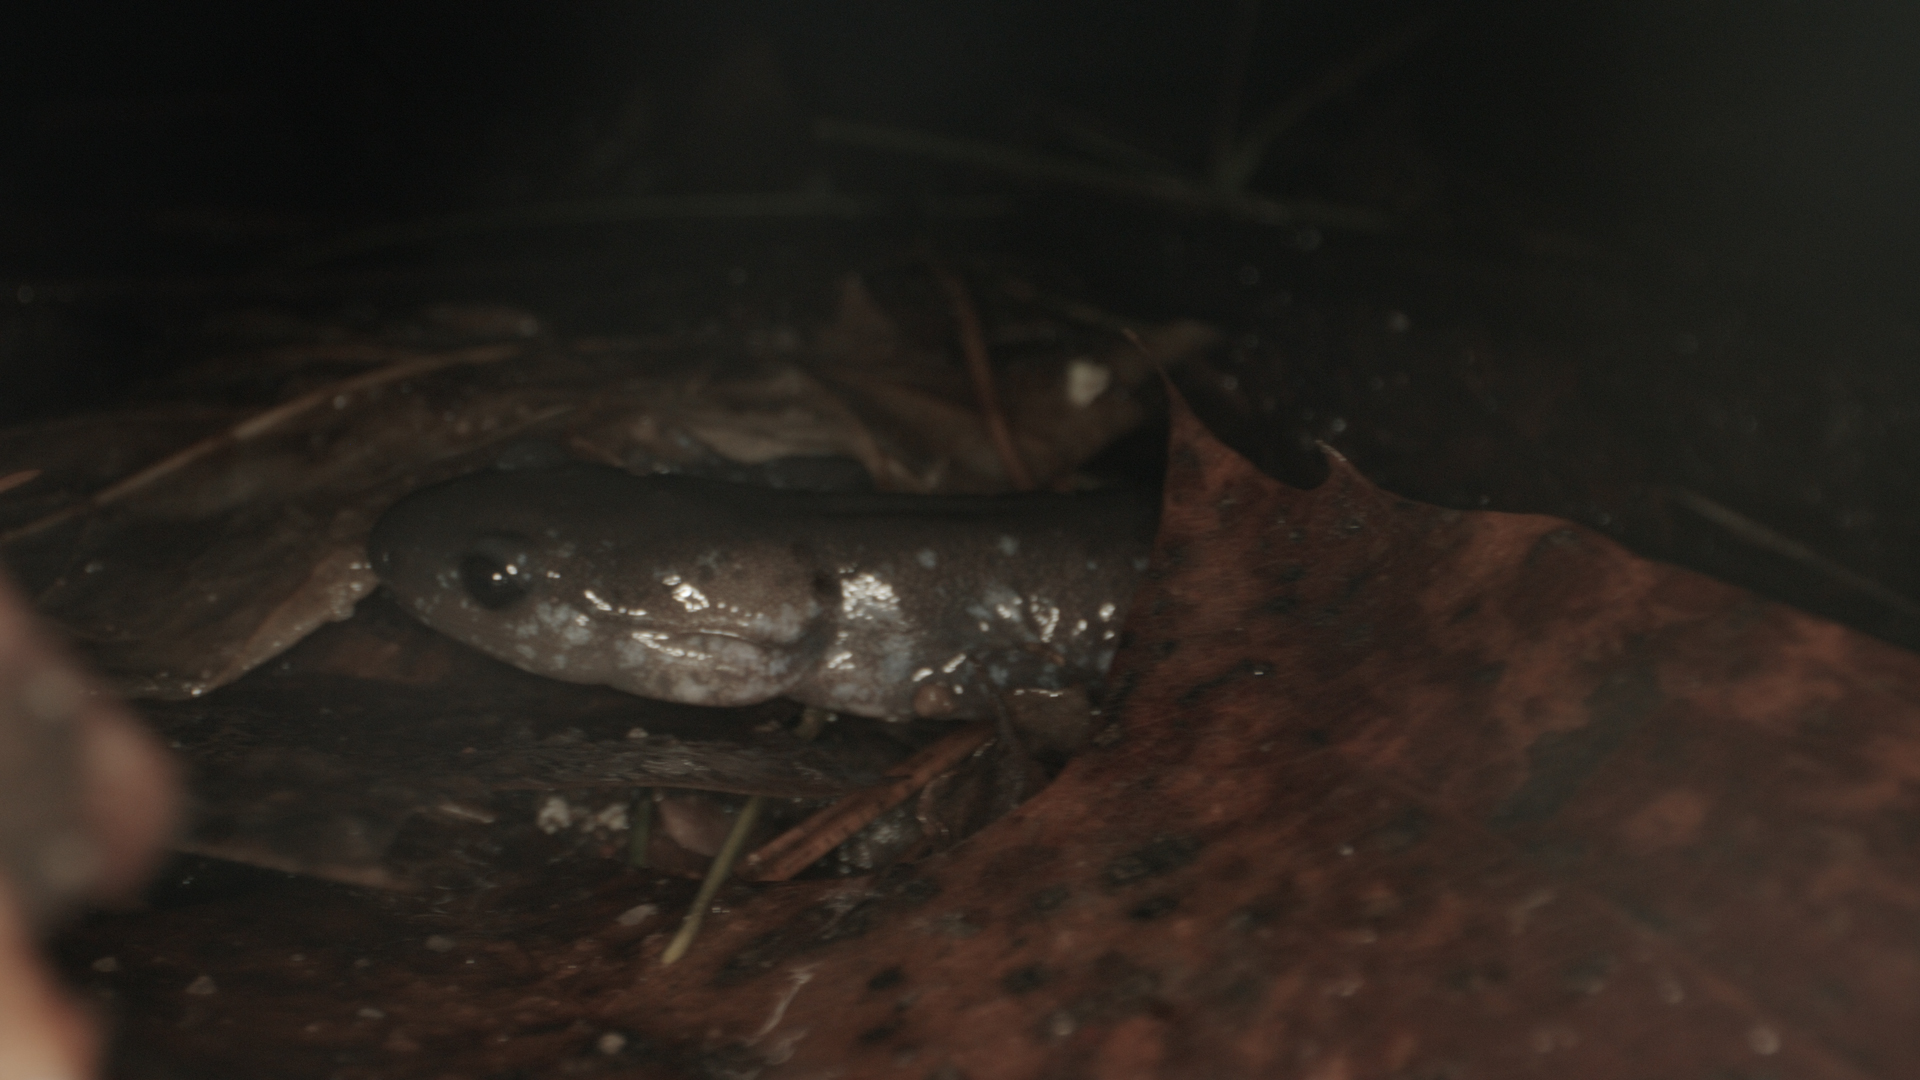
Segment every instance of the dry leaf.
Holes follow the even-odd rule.
[[[1911,1003],[1920,999],[1920,869],[1911,846],[1920,756],[1920,658],[1682,570],[1640,561],[1594,533],[1543,517],[1448,512],[1381,493],[1338,460],[1322,488],[1295,492],[1261,476],[1178,415],[1156,578],[1136,601],[1116,722],[1035,799],[967,841],[906,873],[853,882],[729,887],[694,954],[668,971],[650,966],[662,943],[615,917],[660,895],[642,874],[504,915],[500,897],[430,922],[453,940],[485,932],[516,944],[466,968],[382,945],[388,916],[348,900],[302,900],[302,918],[327,920],[339,955],[373,955],[390,975],[359,980],[353,993],[405,1019],[434,1071],[380,1050],[379,1033],[339,1025],[300,1033],[271,1018],[338,1011],[336,984],[263,979],[279,989],[228,1005],[216,1039],[184,1030],[178,1001],[122,998],[138,1046],[195,1068],[241,1071],[289,1052],[349,1055],[388,1076],[520,1071],[555,1076],[601,1063],[647,1075],[1053,1076],[1680,1076],[1907,1077],[1920,1067]],[[172,963],[208,966],[225,939],[194,928],[235,914],[217,907],[117,923],[118,940],[167,940]],[[262,956],[306,941],[269,907],[237,928]],[[596,1049],[607,1032],[622,1036],[615,1059]]]

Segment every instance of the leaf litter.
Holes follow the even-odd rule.
[[[561,861],[544,878],[413,897],[259,881],[91,922],[64,942],[75,965],[111,947],[121,970],[80,977],[115,996],[139,1059],[232,1070],[272,1060],[285,1075],[900,1075],[904,1076],[1371,1075],[1608,1077],[1642,1075],[1908,1076],[1920,1061],[1909,1008],[1920,992],[1920,870],[1910,841],[1920,793],[1920,657],[1692,573],[1638,559],[1591,531],[1547,517],[1443,510],[1382,493],[1335,456],[1325,484],[1300,492],[1261,476],[1176,407],[1162,531],[1094,743],[1026,804],[953,849],[871,877],[722,888],[702,942],[675,968],[657,968],[665,920],[633,912],[678,910],[691,883]],[[182,997],[192,971],[251,992]]]
[[[517,442],[541,439],[577,456],[630,468],[729,475],[782,458],[841,457],[857,463],[885,491],[998,491],[1010,486],[967,384],[940,349],[905,335],[857,277],[842,281],[837,312],[808,338],[792,326],[708,329],[621,340],[518,339],[434,350],[377,338],[302,345],[202,366],[178,408],[143,407],[0,437],[0,477],[30,476],[0,498],[0,551],[36,601],[125,695],[152,698],[193,697],[234,681],[328,622],[346,618],[376,584],[364,557],[366,535],[381,511],[413,488],[488,464]],[[1149,415],[1148,363],[1116,333],[1060,325],[1053,349],[1014,365],[1008,414],[1021,450],[1043,480],[1058,482]],[[1218,335],[1200,324],[1176,323],[1149,330],[1163,356],[1176,362],[1213,346]],[[262,381],[289,388],[263,409],[222,409],[213,391]],[[1107,375],[1110,389],[1089,401],[1069,401],[1064,383],[1073,364],[1092,364]],[[121,449],[128,431],[139,447],[166,447],[147,461]]]

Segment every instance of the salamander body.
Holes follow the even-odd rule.
[[[1158,505],[1146,492],[967,497],[806,493],[677,476],[639,476],[606,466],[574,464],[483,471],[424,489],[399,502],[378,523],[369,545],[373,567],[409,610],[431,627],[532,673],[691,704],[740,705],[782,696],[838,712],[884,718],[981,718],[993,715],[991,692],[1028,688],[1055,689],[1097,681],[1112,659],[1128,602],[1145,567]]]

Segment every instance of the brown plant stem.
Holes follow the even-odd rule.
[[[660,961],[662,966],[670,965],[682,958],[689,949],[719,888],[731,874],[765,804],[765,796],[756,795],[749,798],[740,812],[721,849],[713,860],[696,896],[675,936],[663,952]],[[829,711],[809,706],[804,710],[794,733],[803,741],[812,741],[833,715]]]
[[[995,735],[994,724],[976,723],[944,736],[892,770],[884,783],[846,796],[821,810],[751,854],[741,868],[741,877],[761,881],[787,881],[882,815],[905,802],[936,777],[958,765]]]
[[[118,501],[224,449],[251,441],[270,433],[296,417],[328,403],[337,398],[455,366],[498,362],[520,354],[521,346],[514,344],[496,344],[427,355],[401,361],[327,385],[256,414],[230,428],[198,441],[106,487],[84,499],[1,535],[0,544],[31,536]]]
[[[29,483],[43,474],[41,469],[25,469],[0,477],[0,494],[17,487]]]
[[[1035,486],[1033,476],[1021,457],[1002,408],[979,316],[970,292],[959,278],[936,261],[932,271],[946,294],[954,315],[961,346],[972,380],[976,398],[989,434],[1010,481],[1017,490],[1030,492]]]

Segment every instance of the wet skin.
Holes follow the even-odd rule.
[[[890,719],[990,717],[992,690],[1055,689],[1096,682],[1111,661],[1126,607],[1146,563],[1158,502],[1143,492],[977,497],[805,493],[675,476],[638,476],[610,467],[576,463],[550,467],[488,470],[423,489],[392,507],[375,528],[369,547],[374,569],[425,624],[529,672],[690,704],[741,705],[783,696],[837,712]]]

